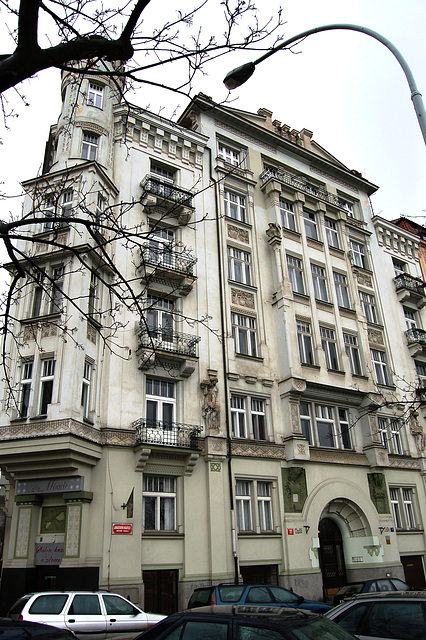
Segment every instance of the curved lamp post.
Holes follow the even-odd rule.
[[[313,28],[303,32],[283,42],[270,50],[256,60],[245,64],[229,72],[224,79],[224,83],[229,90],[235,89],[247,81],[253,73],[257,64],[258,64],[272,55],[297,41],[317,32],[339,29],[349,30],[361,32],[374,38],[383,44],[394,54],[403,70],[409,85],[411,94],[411,98],[422,133],[426,145],[426,115],[421,93],[420,94],[411,71],[405,60],[397,48],[388,40],[378,33],[365,27],[351,24],[331,24]]]

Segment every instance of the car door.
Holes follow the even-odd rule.
[[[424,607],[424,602],[420,601],[411,601],[392,600],[388,601],[373,602],[368,611],[368,615],[362,620],[361,625],[357,634],[360,640],[380,640],[384,639],[401,640],[424,640],[426,637],[426,623]]]
[[[28,611],[25,611],[26,607],[23,608],[22,615],[24,620],[48,624],[60,628],[66,628],[64,617],[64,613],[66,610],[66,605],[69,600],[68,594],[64,593],[51,593],[47,594],[41,594],[36,597],[28,607]]]
[[[65,616],[65,622],[66,628],[76,633],[83,634],[99,634],[99,639],[105,636],[107,624],[105,612],[102,609],[98,593],[92,594],[74,594],[66,609]]]
[[[118,595],[112,594],[102,594],[101,597],[103,601],[106,614],[106,625],[107,633],[142,631],[148,628],[149,623],[147,614],[140,610],[130,602]]]

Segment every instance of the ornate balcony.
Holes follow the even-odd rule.
[[[413,277],[408,274],[402,273],[395,277],[394,279],[397,295],[401,303],[404,303],[408,301],[416,305],[418,309],[423,308],[426,304],[425,283],[421,279]]]
[[[137,329],[138,341],[137,353],[139,370],[146,370],[161,365],[177,369],[181,377],[189,377],[195,369],[197,358],[197,344],[201,338],[190,334],[186,334],[163,328],[149,329],[144,325],[140,324]]]
[[[187,251],[180,252],[169,249],[165,246],[156,246],[152,244],[148,244],[141,249],[141,261],[138,270],[145,281],[149,280],[154,289],[168,294],[172,293],[179,296],[185,296],[192,290],[195,279],[194,269],[197,259]]]
[[[415,357],[424,352],[426,352],[426,331],[421,329],[411,328],[405,332],[410,353],[414,357]]]
[[[147,444],[190,449],[193,450],[200,450],[201,446],[199,436],[202,430],[201,426],[190,425],[182,423],[151,420],[140,418],[133,423],[133,428],[136,429],[136,444]]]
[[[144,206],[150,207],[150,215],[157,214],[164,216],[165,211],[170,216],[177,219],[180,224],[184,225],[188,223],[193,213],[194,209],[193,200],[194,192],[177,187],[173,183],[148,175],[141,181],[142,193],[141,201]]]

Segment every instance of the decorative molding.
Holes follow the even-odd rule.
[[[253,443],[237,441],[233,441],[231,445],[232,454],[236,456],[242,456],[264,458],[285,459],[285,446],[280,445]]]
[[[240,307],[252,309],[255,309],[255,298],[253,293],[248,292],[231,288],[231,303]]]
[[[384,345],[384,340],[383,331],[379,329],[374,329],[370,327],[369,326],[367,331],[368,335],[368,340],[370,344],[377,345]]]
[[[227,228],[228,237],[246,244],[249,244],[249,233],[247,229],[244,229],[228,223]]]
[[[276,147],[274,147],[263,142],[260,138],[256,138],[244,133],[240,129],[236,129],[220,121],[215,120],[215,124],[218,129],[222,129],[227,131],[240,138],[244,139],[265,149],[275,154],[277,151]]]
[[[79,557],[80,543],[81,520],[82,504],[72,504],[67,506],[67,523],[64,553],[65,557]]]

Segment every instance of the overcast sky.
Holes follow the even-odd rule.
[[[310,36],[297,47],[298,55],[283,50],[261,64],[246,85],[232,93],[234,107],[256,112],[261,106],[273,111],[274,118],[298,130],[306,128],[312,131],[314,139],[350,168],[361,171],[365,178],[381,187],[372,200],[375,213],[389,219],[404,215],[425,224],[426,208],[425,188],[426,158],[425,147],[411,100],[407,81],[395,57],[385,46],[367,35],[346,31],[331,31]],[[285,39],[313,27],[333,23],[352,23],[373,29],[391,41],[404,56],[412,71],[419,89],[426,101],[426,0],[288,0],[283,2],[284,32]],[[50,69],[24,85],[24,90],[30,106],[19,108],[19,118],[9,121],[10,131],[1,131],[0,164],[4,189],[10,194],[18,192],[18,183],[39,173],[50,125],[56,122],[60,107],[59,72]],[[206,93],[219,102],[227,93],[221,81],[229,70],[256,57],[253,53],[239,51],[217,62],[211,74],[201,79],[194,89]],[[131,97],[132,102],[169,116],[177,109],[181,113],[188,102],[172,94],[152,95],[145,86]],[[194,1],[151,0],[146,18],[158,22],[168,9],[192,7]],[[0,203],[0,219],[8,218],[9,211],[19,212],[18,203],[12,199]],[[280,3],[273,0],[259,0],[263,15],[275,12]],[[212,7],[212,23],[216,13],[222,11],[220,0],[210,0]]]

